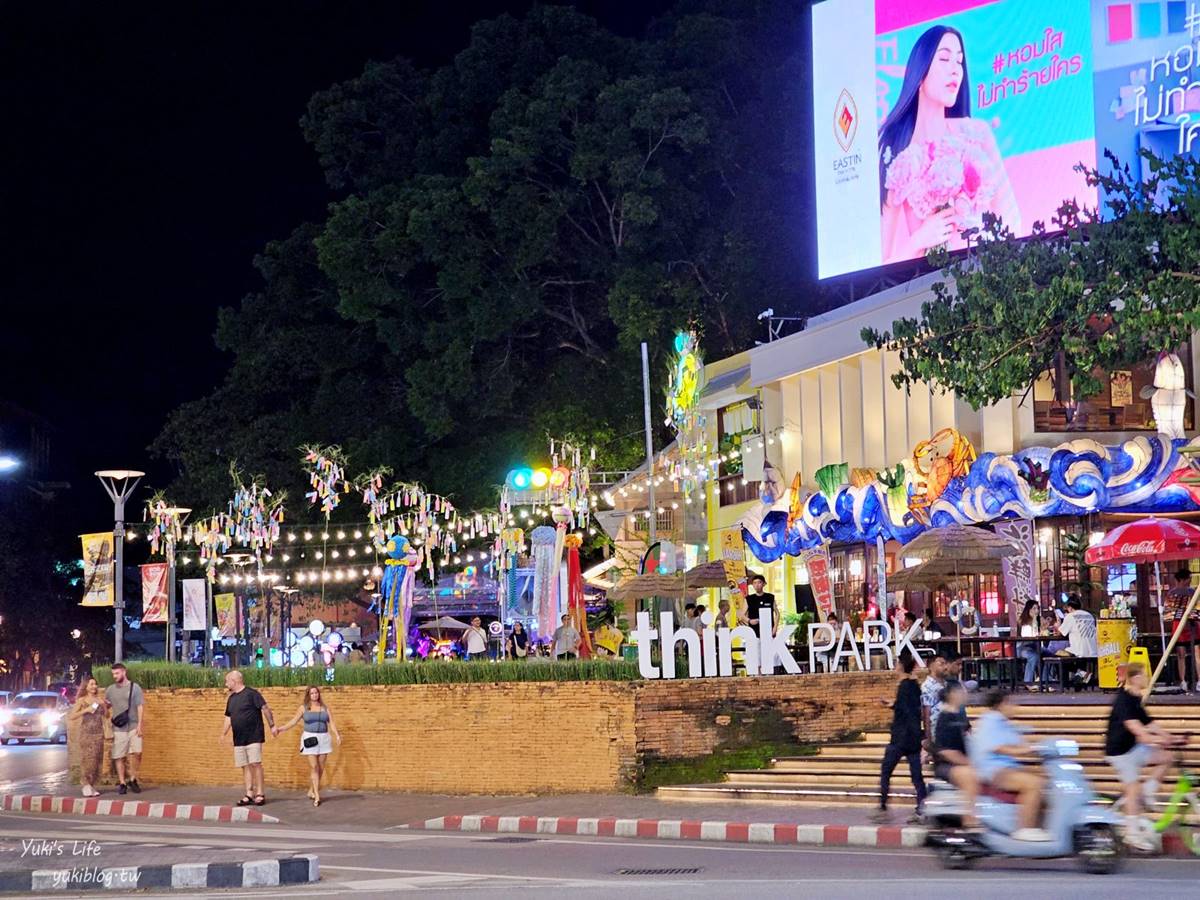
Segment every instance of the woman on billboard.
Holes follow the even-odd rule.
[[[908,58],[898,98],[879,134],[882,243],[884,264],[922,257],[932,246],[947,245],[953,250],[965,246],[960,232],[981,227],[984,212],[992,212],[1017,234],[1020,230],[1020,213],[993,133],[988,123],[970,117],[969,83],[962,34],[951,26],[935,25],[918,37]]]

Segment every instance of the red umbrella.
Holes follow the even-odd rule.
[[[1109,532],[1104,539],[1085,552],[1085,562],[1091,565],[1103,565],[1129,563],[1154,563],[1158,590],[1158,608],[1161,630],[1165,633],[1162,608],[1162,586],[1158,563],[1200,557],[1200,528],[1183,521],[1150,517],[1125,524]],[[1163,637],[1163,656],[1151,679],[1151,689],[1157,680],[1184,624],[1181,619],[1169,643]]]
[[[1124,563],[1149,563],[1170,561],[1200,557],[1200,527],[1183,521],[1150,517],[1125,524],[1109,532],[1104,539],[1086,551],[1084,560],[1090,565],[1114,565]]]

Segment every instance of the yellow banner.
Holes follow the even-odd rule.
[[[216,610],[217,625],[221,637],[236,637],[235,596],[232,592],[214,595],[214,602]]]
[[[740,528],[725,530],[722,534],[722,558],[727,585],[731,592],[731,608],[740,620],[745,614],[746,605],[745,601],[746,585],[745,547]]]
[[[98,607],[103,606],[112,607],[115,601],[113,557],[113,532],[105,532],[81,535],[83,571],[83,597],[80,605]]]

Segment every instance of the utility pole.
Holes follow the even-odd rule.
[[[648,354],[648,346],[646,342],[641,342],[641,350],[642,372],[644,403],[644,421],[648,486],[649,518],[648,531],[649,541],[652,545],[656,539],[656,526],[657,512],[655,496],[652,425],[651,414],[650,384]]]
[[[123,662],[123,635],[124,629],[123,614],[124,608],[123,581],[124,507],[145,472],[131,470],[102,470],[95,472],[114,504],[114,627],[114,662]]]

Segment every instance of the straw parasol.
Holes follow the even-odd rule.
[[[649,573],[628,578],[607,592],[608,597],[618,600],[641,599],[653,597],[694,599],[700,595],[701,589],[689,582],[685,575],[668,575]]]
[[[426,631],[440,631],[445,630],[449,631],[453,630],[464,631],[471,626],[468,624],[449,616],[442,616],[436,619],[418,626],[419,630]]]
[[[720,560],[714,560],[699,564],[686,572],[685,577],[689,586],[709,588],[722,588],[730,586],[726,575],[724,562]]]
[[[888,576],[887,587],[891,590],[920,590],[940,587],[976,575],[992,575],[1001,573],[1000,559],[986,558],[970,560],[930,560],[902,570]]]
[[[1019,555],[1021,551],[1002,537],[982,528],[953,524],[945,526],[930,528],[901,548],[901,556],[929,561],[970,561],[984,559],[1000,559]]]

